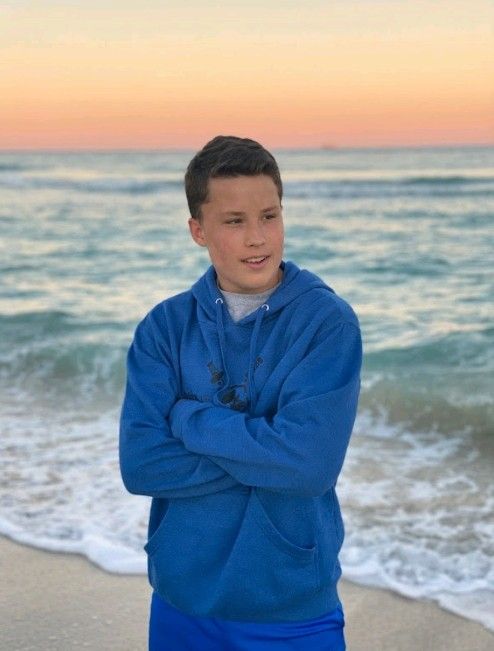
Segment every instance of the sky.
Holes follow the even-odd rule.
[[[255,138],[268,147],[379,147],[469,144],[494,144],[494,2],[490,0],[318,0],[271,2],[264,0],[168,0],[59,2],[0,0],[0,150],[117,149],[196,149],[219,133]]]

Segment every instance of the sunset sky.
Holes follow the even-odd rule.
[[[153,149],[196,148],[218,133],[254,137],[269,147],[318,147],[325,144],[344,147],[467,144],[494,144],[494,2],[490,0],[318,0],[273,2],[254,0],[216,2],[203,0],[80,1],[32,1],[0,2],[0,149]]]

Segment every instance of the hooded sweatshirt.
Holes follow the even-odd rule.
[[[337,557],[343,541],[344,529],[335,487],[345,456],[356,415],[360,385],[362,342],[358,319],[351,306],[317,276],[289,261],[280,263],[284,274],[280,284],[260,307],[235,323],[225,306],[213,265],[189,290],[156,304],[138,324],[127,355],[127,380],[120,420],[120,469],[127,491],[152,497],[147,540],[148,578],[152,587],[167,603],[191,615],[254,622],[289,622],[313,618],[332,611],[339,603],[337,583],[342,571]]]

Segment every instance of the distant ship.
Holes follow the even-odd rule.
[[[329,143],[323,143],[320,148],[326,150],[334,150],[338,148],[336,145],[333,145]]]

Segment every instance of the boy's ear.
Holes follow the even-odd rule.
[[[191,217],[188,221],[189,229],[192,237],[197,244],[204,247],[207,245],[205,240],[201,223],[196,219]]]

